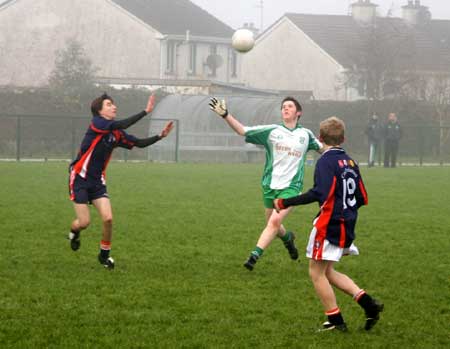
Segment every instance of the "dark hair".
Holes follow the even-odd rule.
[[[99,112],[102,108],[104,99],[105,100],[109,100],[113,103],[114,103],[113,99],[105,92],[99,97],[93,100],[91,104],[91,111],[94,117],[95,116],[99,116]]]
[[[285,98],[284,98],[281,103],[281,109],[283,105],[286,101],[289,101],[293,102],[296,107],[296,109],[299,113],[300,112],[302,111],[302,107],[298,101],[298,100],[293,97],[289,96]]]

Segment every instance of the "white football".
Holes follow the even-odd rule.
[[[237,51],[243,53],[250,51],[254,46],[255,42],[254,36],[253,32],[247,29],[240,29],[236,30],[232,37],[232,47]]]

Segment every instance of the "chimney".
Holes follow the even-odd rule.
[[[376,17],[376,7],[378,6],[370,2],[370,0],[359,0],[351,5],[352,11],[352,18],[361,24],[365,25],[369,25],[374,24]]]
[[[420,0],[408,0],[408,4],[402,7],[402,17],[405,22],[410,25],[415,25],[422,24],[426,22],[431,19],[431,14],[427,7],[421,5]]]
[[[253,22],[248,22],[250,23],[244,23],[242,28],[250,30],[252,32],[253,32],[255,38],[257,36],[259,32],[258,28],[256,28]]]

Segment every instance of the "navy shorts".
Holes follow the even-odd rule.
[[[96,181],[85,179],[73,173],[69,180],[69,187],[70,199],[76,203],[83,204],[92,203],[93,200],[98,199],[102,197],[109,197],[108,195],[106,186],[100,180]],[[71,177],[74,176],[74,178]]]

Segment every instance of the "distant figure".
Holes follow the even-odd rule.
[[[402,131],[399,123],[398,122],[397,117],[395,113],[389,113],[388,120],[385,126],[384,131],[385,146],[384,167],[396,167],[396,163],[399,146],[399,142],[402,135]]]
[[[369,145],[369,149],[368,166],[372,168],[375,164],[377,157],[379,145],[383,137],[383,126],[380,121],[377,114],[375,112],[370,119],[366,128],[365,132],[368,138]]]

